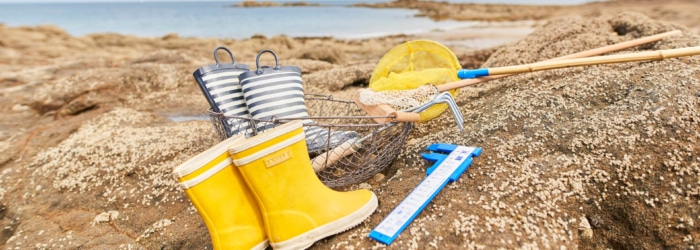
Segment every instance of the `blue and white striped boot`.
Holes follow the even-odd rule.
[[[309,117],[305,105],[301,69],[295,66],[280,66],[276,54],[270,50],[263,50],[258,53],[256,60],[257,70],[252,70],[239,75],[240,83],[247,107],[252,117],[258,119],[268,119],[272,117],[281,118],[302,118],[303,124],[311,125],[315,123],[309,119],[303,119]],[[357,133],[353,131],[333,131],[319,126],[304,126],[307,147],[310,153],[320,153],[339,145],[348,140],[358,137]],[[269,52],[275,57],[275,67],[260,66],[260,57],[264,52]],[[255,129],[260,132],[270,129],[276,124],[262,124]]]
[[[196,70],[193,74],[194,77],[214,112],[221,113],[227,117],[240,117],[243,119],[232,118],[226,119],[222,119],[222,125],[226,133],[226,138],[239,134],[252,135],[253,131],[250,124],[246,118],[250,117],[241,89],[238,78],[239,74],[249,71],[248,65],[244,64],[236,64],[233,55],[230,50],[222,46],[215,48],[214,53],[215,64],[204,66]],[[231,64],[220,63],[217,54],[217,50],[223,50],[229,54],[231,58]]]

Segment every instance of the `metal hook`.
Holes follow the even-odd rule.
[[[452,95],[448,92],[444,92],[440,94],[434,99],[434,102],[439,103],[447,103],[447,104],[456,120],[456,121],[461,133],[463,130],[463,125],[464,119],[461,112]]]
[[[446,103],[450,109],[450,111],[454,116],[461,133],[463,130],[463,124],[464,120],[461,112],[456,102],[452,96],[449,92],[442,92],[435,97],[431,100],[423,104],[406,111],[417,113],[421,112],[436,104],[441,103]]]

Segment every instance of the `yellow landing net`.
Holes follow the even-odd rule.
[[[457,73],[461,68],[458,59],[448,48],[441,44],[434,41],[426,40],[413,40],[399,45],[393,48],[383,56],[376,66],[369,83],[369,88],[375,92],[396,90],[400,91],[416,89],[421,86],[429,84],[435,86],[459,80]],[[420,121],[426,121],[436,117],[445,111],[449,107],[445,104],[437,104],[420,113]],[[459,90],[451,90],[450,92],[455,98]],[[404,109],[407,105],[399,105],[399,107],[392,107],[398,110]],[[429,100],[419,100],[425,102]]]

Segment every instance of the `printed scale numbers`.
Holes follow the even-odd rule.
[[[427,160],[436,162],[435,164],[426,170],[427,177],[369,234],[369,237],[387,245],[391,244],[398,236],[415,218],[439,192],[447,183],[456,181],[459,177],[471,164],[474,157],[479,156],[481,152],[481,148],[468,147],[449,144],[433,144],[426,148],[430,151],[441,153],[420,154]]]

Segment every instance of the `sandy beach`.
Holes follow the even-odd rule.
[[[463,68],[496,67],[535,62],[677,29],[683,34],[615,53],[627,53],[689,47],[700,45],[700,4],[696,1],[623,1],[595,2],[576,6],[535,6],[456,4],[409,1],[399,1],[370,7],[419,9],[419,14],[438,20],[485,21],[483,26],[418,34],[351,40],[327,38],[254,37],[240,40],[179,37],[176,33],[155,39],[113,34],[94,34],[76,37],[55,26],[11,27],[0,25],[0,167],[0,245],[5,249],[212,249],[207,228],[172,173],[177,166],[220,141],[205,113],[209,107],[192,76],[193,70],[212,63],[211,51],[221,45],[236,49],[237,62],[254,65],[257,51],[270,48],[278,53],[281,65],[297,65],[303,70],[304,92],[349,99],[367,84],[377,62],[390,49],[409,40],[426,39],[438,41],[454,52]],[[456,100],[464,116],[465,131],[460,134],[448,112],[428,122],[416,123],[393,163],[373,177],[337,190],[371,189],[379,198],[379,207],[371,217],[357,227],[317,242],[310,249],[696,249],[700,242],[700,55],[672,59],[579,67],[520,74],[461,89]],[[428,145],[439,142],[483,148],[483,152],[459,180],[447,186],[389,247],[366,236],[425,176],[425,169],[432,164],[419,157]]]

